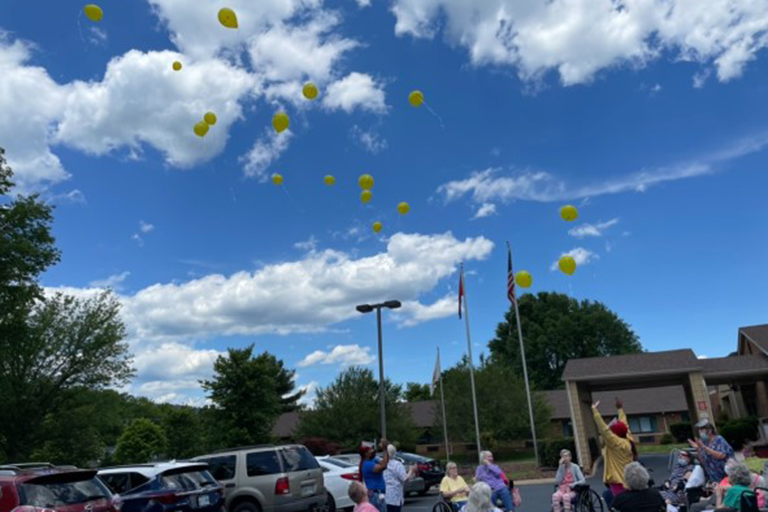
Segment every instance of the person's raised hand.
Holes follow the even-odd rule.
[[[618,397],[616,397],[615,400],[615,405],[616,409],[622,409],[623,407],[623,401]]]
[[[691,447],[695,449],[699,447],[696,441],[689,439],[687,441]]]
[[[593,408],[597,409],[599,407],[600,403],[599,399],[598,401],[594,402],[592,406]]]

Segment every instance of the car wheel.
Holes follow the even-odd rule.
[[[326,501],[324,505],[314,509],[318,512],[336,512],[336,506],[335,501],[333,497],[330,492],[328,492]]]
[[[242,501],[236,505],[232,508],[231,512],[261,512],[261,508],[258,504],[251,501]]]

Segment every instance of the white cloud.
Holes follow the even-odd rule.
[[[474,217],[475,219],[484,218],[493,215],[497,213],[497,208],[495,204],[491,203],[483,203],[478,209]]]
[[[580,225],[570,229],[567,234],[577,238],[592,237],[601,237],[607,229],[615,225],[619,222],[618,217],[605,222],[594,224],[590,224],[588,223]]]
[[[249,152],[241,157],[240,160],[244,165],[244,172],[246,176],[258,178],[261,182],[267,182],[271,173],[267,171],[271,165],[278,159],[280,155],[288,149],[292,133],[288,130],[278,134],[275,130],[268,128],[264,131],[264,136],[256,141]]]
[[[90,27],[88,30],[88,41],[92,44],[96,46],[105,46],[108,40],[108,35],[106,31],[98,27]]]
[[[309,239],[304,241],[295,243],[294,246],[297,249],[311,252],[316,250],[318,241],[312,234]]]
[[[514,175],[501,175],[501,168],[489,168],[485,170],[473,172],[468,178],[448,182],[440,186],[437,191],[448,203],[468,195],[474,203],[481,205],[496,202],[507,202],[517,200],[548,202],[579,199],[626,192],[644,192],[650,187],[661,183],[711,174],[721,170],[724,164],[746,155],[762,151],[768,144],[768,132],[759,134],[739,140],[723,149],[710,153],[696,160],[679,164],[641,171],[611,178],[603,182],[583,185],[569,185],[552,174],[544,171],[522,171]]]
[[[369,7],[371,4],[371,0],[356,0],[359,7],[363,8],[365,7]]]
[[[472,64],[511,66],[516,68],[520,77],[526,80],[537,79],[550,70],[556,71],[565,85],[590,82],[600,70],[622,65],[641,67],[663,55],[671,55],[673,59],[713,64],[721,82],[741,76],[745,66],[762,49],[768,47],[768,3],[750,0],[664,0],[629,0],[618,2],[611,0],[484,0],[394,0],[392,10],[397,19],[395,34],[433,39],[440,31],[449,42],[466,48]]]
[[[167,342],[159,345],[147,348],[136,354],[134,361],[134,366],[143,379],[147,381],[173,379],[191,380],[209,378],[213,375],[213,364],[221,352],[212,349],[204,350],[197,350],[190,346],[174,342]]]
[[[112,275],[104,279],[91,281],[89,284],[89,287],[96,288],[101,288],[103,289],[110,288],[118,291],[122,289],[122,286],[125,281],[131,274],[128,270],[119,274]]]
[[[122,297],[124,318],[137,338],[163,340],[199,339],[212,336],[276,333],[315,332],[326,329],[328,325],[360,316],[355,309],[356,304],[396,297],[403,301],[416,300],[419,296],[432,290],[440,280],[454,274],[460,261],[486,259],[494,244],[483,237],[458,240],[450,233],[430,235],[396,233],[388,240],[386,252],[356,259],[341,251],[327,250],[307,253],[299,260],[266,265],[254,272],[239,272],[229,276],[215,274],[183,283],[155,284],[130,296]]]
[[[370,364],[376,359],[371,353],[371,347],[362,347],[356,344],[351,345],[338,345],[328,352],[318,350],[309,354],[297,364],[297,367],[306,367],[319,364],[326,365],[331,365],[333,364],[343,366],[366,365]]]
[[[301,404],[309,407],[313,407],[316,399],[316,394],[320,384],[316,381],[311,381],[310,383],[302,385],[298,387],[298,391],[305,391],[304,396],[299,400],[299,404]]]
[[[136,233],[131,236],[132,241],[133,240],[136,241],[139,246],[142,247],[144,246],[144,241],[142,237],[137,233]]]
[[[155,226],[149,223],[145,223],[144,221],[140,221],[139,226],[140,224],[140,231],[143,233],[148,233],[154,230]]]
[[[425,305],[417,301],[407,301],[402,304],[402,308],[396,313],[396,317],[400,322],[402,326],[408,327],[429,321],[446,317],[458,314],[458,300],[456,294],[450,294],[429,305]]]
[[[595,260],[599,259],[599,255],[589,250],[582,247],[577,247],[565,253],[562,253],[560,257],[567,256],[571,256],[575,261],[577,266],[581,266],[586,265]],[[558,263],[559,259],[551,264],[551,270],[554,271],[559,269]]]
[[[364,149],[373,154],[377,154],[386,149],[388,146],[387,140],[382,138],[381,136],[372,129],[367,131],[362,129],[358,125],[354,125],[351,131],[352,138],[360,144]]]
[[[385,94],[381,84],[377,83],[370,75],[356,72],[352,72],[345,77],[330,84],[323,99],[323,105],[330,110],[336,110],[341,109],[350,114],[356,108],[367,111],[381,113],[386,112]]]

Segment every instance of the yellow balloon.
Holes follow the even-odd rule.
[[[372,194],[370,190],[363,190],[361,194],[361,201],[364,203],[369,203],[372,198]]]
[[[194,133],[200,137],[204,137],[207,133],[209,129],[209,126],[203,121],[201,121],[194,126]]]
[[[516,273],[515,278],[517,285],[523,288],[529,288],[532,284],[532,277],[530,273],[526,271],[520,271]]]
[[[406,202],[402,202],[398,204],[397,209],[399,213],[403,215],[407,214],[410,210],[410,205]]]
[[[424,102],[424,96],[422,92],[418,90],[413,90],[409,95],[408,99],[410,104],[414,107],[420,107]]]
[[[576,207],[572,205],[564,205],[560,210],[560,214],[563,220],[568,221],[575,221],[578,217],[578,211]]]
[[[273,118],[273,126],[276,131],[280,133],[286,130],[290,126],[290,121],[288,115],[284,112],[277,112]]]
[[[573,257],[565,255],[561,257],[559,261],[559,267],[562,272],[568,275],[572,275],[576,270],[577,266],[575,261]]]
[[[273,183],[276,185],[282,185],[283,181],[283,176],[279,174],[273,174],[272,179]]]
[[[177,61],[175,61],[172,66],[174,71],[179,71],[182,69],[182,65],[181,62]]]
[[[303,86],[303,94],[306,99],[311,100],[315,99],[318,95],[319,91],[315,84],[311,82],[308,83]]]
[[[369,174],[362,174],[359,179],[359,183],[360,187],[364,190],[371,190],[374,184],[374,178]]]
[[[218,14],[218,19],[221,24],[225,27],[234,29],[238,28],[238,22],[237,17],[235,13],[232,9],[228,8],[221,8]]]
[[[207,125],[212,126],[216,124],[217,120],[217,116],[212,112],[209,112],[204,115],[204,121]]]
[[[324,178],[324,183],[329,186],[331,186],[335,184],[335,178],[331,175],[326,175]]]
[[[382,230],[383,226],[381,222],[377,221],[378,222],[374,222],[373,227],[374,232],[378,233]]]
[[[103,18],[103,12],[101,8],[97,5],[93,4],[89,4],[84,7],[84,12],[87,18],[89,18],[91,21],[98,22]]]

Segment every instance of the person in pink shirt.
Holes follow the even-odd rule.
[[[357,481],[353,481],[348,488],[348,494],[351,500],[355,503],[354,512],[379,512],[377,508],[368,501],[368,492],[364,484]]]

